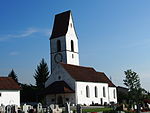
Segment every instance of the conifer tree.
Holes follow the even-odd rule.
[[[17,75],[14,71],[13,68],[12,70],[8,75],[8,77],[12,77],[12,79],[14,79],[18,84],[18,79]]]
[[[48,78],[49,72],[48,66],[44,59],[43,58],[38,66],[37,64],[37,70],[36,68],[34,77],[36,81],[36,84],[39,89],[43,89],[45,87],[45,83]]]

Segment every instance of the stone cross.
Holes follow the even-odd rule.
[[[67,102],[65,106],[65,111],[66,113],[70,113],[70,102]]]

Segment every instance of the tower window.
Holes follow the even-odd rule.
[[[70,23],[71,29],[72,27],[72,23]]]
[[[61,50],[61,44],[60,40],[57,40],[57,52],[60,52]]]
[[[74,52],[74,43],[72,39],[71,42],[71,51]]]
[[[86,86],[86,97],[90,98],[88,97],[90,97],[89,86]]]

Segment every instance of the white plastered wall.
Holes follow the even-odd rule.
[[[103,105],[105,102],[109,103],[108,96],[108,84],[106,83],[102,83],[86,82],[76,82],[76,100],[77,104],[84,104],[89,105],[93,103],[91,102],[101,104],[101,97],[103,101]],[[90,94],[90,96],[88,97],[86,97],[86,88],[87,84],[89,86]],[[98,91],[97,95],[98,93],[98,95],[99,96],[95,97],[95,86],[97,87]],[[103,95],[103,87],[105,87],[105,92],[106,96],[104,98]]]
[[[69,23],[68,28],[68,30],[66,36],[66,43],[67,57],[67,64],[70,64],[79,65],[79,61],[78,46],[78,40],[75,30],[73,22],[72,15],[70,15]],[[73,41],[74,47],[74,52],[71,52],[71,39]]]
[[[55,94],[47,95],[46,98],[46,102],[48,105],[58,103],[57,100],[58,97],[61,96],[62,96],[63,101],[64,105],[66,102],[69,102],[65,99],[69,99],[69,101],[71,105],[75,103],[75,94],[73,93],[67,93],[69,94],[65,93],[67,94],[61,94],[53,95]],[[55,100],[56,98],[56,102]]]
[[[49,86],[51,84],[56,81],[65,81],[74,91],[75,87],[75,80],[67,73],[69,72],[65,72],[67,71],[59,64],[57,64],[57,65],[53,72],[49,77],[45,84],[45,87]]]
[[[18,90],[0,90],[1,95],[0,98],[0,106],[2,104],[6,106],[9,105],[16,105],[20,106],[20,91]]]
[[[117,103],[117,96],[116,87],[109,87],[109,102],[112,102]]]

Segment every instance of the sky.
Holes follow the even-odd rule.
[[[35,80],[33,76],[37,67],[43,57],[48,64],[50,70],[50,43],[49,39],[52,30],[54,19],[54,15],[68,10],[72,11],[75,27],[78,36],[79,42],[79,49],[80,65],[84,66],[93,67],[98,71],[105,72],[108,77],[111,77],[113,82],[118,86],[123,86],[123,79],[125,78],[124,71],[131,69],[139,75],[141,82],[142,87],[150,91],[150,76],[150,23],[150,0],[81,0],[73,0],[75,1],[67,0],[58,0],[60,1],[52,0],[0,0],[0,76],[8,76],[9,73],[13,68],[16,73],[20,83],[35,84]]]

